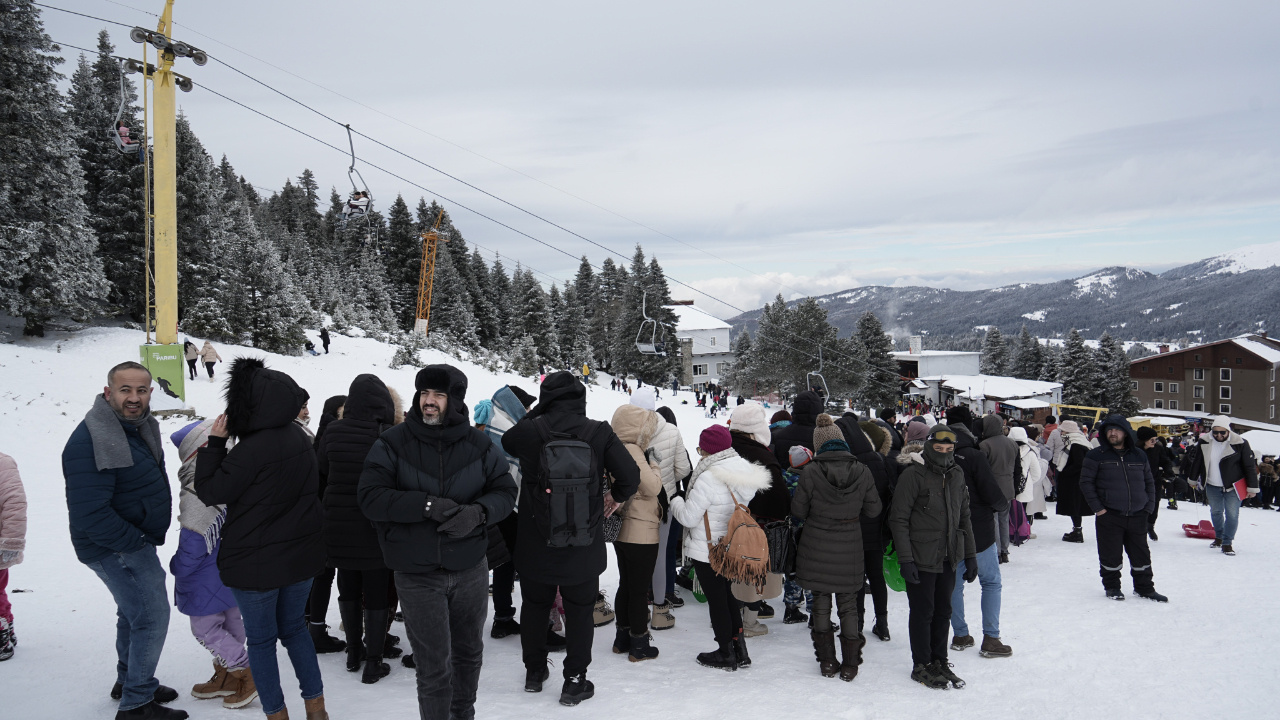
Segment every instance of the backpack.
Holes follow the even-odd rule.
[[[708,514],[704,512],[704,526],[707,538],[709,565],[719,575],[730,580],[754,587],[759,594],[763,592],[770,568],[767,536],[745,505],[741,504],[734,494],[735,508],[724,535],[714,546],[710,541],[711,533]]]
[[[569,434],[554,432],[545,418],[539,417],[532,422],[543,443],[539,457],[538,476],[533,484],[531,501],[535,524],[549,547],[556,548],[591,546],[603,520],[603,498],[598,491],[594,496],[592,490],[602,486],[603,476],[598,458],[590,442],[607,424],[588,420],[585,440]]]
[[[1025,489],[1027,478],[1022,466],[1022,462],[1021,458],[1022,452],[1022,447],[1018,444],[1018,452],[1015,459],[1014,472],[1014,484],[1015,496],[1022,494]]]

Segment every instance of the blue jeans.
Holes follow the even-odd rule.
[[[1225,545],[1231,545],[1237,530],[1241,501],[1233,486],[1221,487],[1206,485],[1205,491],[1211,510],[1211,515],[1216,537]]]
[[[166,574],[158,559],[155,546],[146,543],[143,549],[130,553],[115,553],[87,564],[107,586],[117,604],[116,644],[117,658],[117,681],[124,687],[119,710],[130,710],[150,703],[160,684],[154,675],[166,637],[170,614],[170,607],[166,587]]]
[[[237,601],[245,628],[250,669],[264,712],[268,715],[280,712],[285,706],[276,653],[277,638],[287,651],[305,701],[323,695],[323,684],[312,639],[306,627],[304,610],[313,579],[307,579],[292,585],[268,591],[231,590]]]
[[[983,631],[984,635],[996,638],[1000,638],[999,621],[1002,584],[998,556],[999,543],[994,543],[986,549],[976,554],[979,569],[978,580],[981,586],[981,606]],[[955,636],[969,636],[969,629],[965,619],[963,594],[965,583],[963,577],[966,567],[961,563],[956,569],[956,582],[952,597],[952,625]]]

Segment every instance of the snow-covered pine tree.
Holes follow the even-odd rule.
[[[584,254],[581,258],[578,270],[573,281],[573,285],[576,300],[582,312],[585,321],[588,325],[592,324],[599,307],[599,281],[587,257]]]
[[[1119,413],[1127,417],[1135,415],[1142,409],[1137,399],[1133,397],[1131,389],[1130,361],[1121,343],[1105,331],[1099,342],[1099,348],[1095,355],[1096,363],[1102,375],[1102,390],[1101,397],[1102,403],[1113,413]]]
[[[615,353],[620,317],[624,303],[628,279],[624,270],[616,265],[611,258],[606,257],[601,266],[595,310],[591,323],[591,343],[596,352],[597,359],[603,369],[617,375],[619,367]],[[634,342],[634,330],[630,339]]]
[[[1024,324],[1021,329],[1018,339],[1011,372],[1014,377],[1031,380],[1037,380],[1040,376],[1044,361],[1043,353],[1038,339],[1030,334],[1028,327]]]
[[[489,297],[493,305],[499,334],[499,350],[510,349],[511,343],[521,335],[520,323],[514,318],[515,297],[511,279],[508,275],[499,257],[496,257],[489,275]]]
[[[549,316],[556,331],[557,339],[561,336],[561,332],[565,329],[564,320],[566,309],[566,300],[559,287],[553,282],[547,295],[547,304]],[[556,359],[556,366],[561,367],[570,367],[566,361],[561,347],[561,353]]]
[[[1047,344],[1042,346],[1042,362],[1040,374],[1034,379],[1045,382],[1059,382],[1062,349],[1059,345]]]
[[[422,257],[422,242],[412,213],[401,195],[397,195],[387,211],[388,227],[385,239],[381,246],[386,263],[388,277],[393,294],[393,307],[401,329],[413,329],[416,313],[417,295]]]
[[[46,322],[59,314],[85,319],[99,312],[108,288],[101,260],[96,254],[98,246],[84,201],[84,179],[71,124],[63,111],[56,84],[61,76],[54,69],[61,60],[53,54],[59,50],[44,32],[38,9],[29,0],[12,0],[3,15],[5,38],[0,39],[0,156],[0,309],[25,319],[24,334],[43,335]]]
[[[881,322],[872,312],[868,311],[859,319],[857,326],[857,334],[865,355],[867,370],[865,382],[858,395],[858,406],[879,409],[895,406],[901,398],[897,361],[890,354],[893,348],[891,339],[884,331]]]
[[[230,221],[222,206],[222,190],[219,172],[184,115],[180,114],[176,121],[176,163],[179,311],[185,328],[187,314],[206,294],[211,286],[224,281],[222,277],[227,260]],[[205,337],[224,337],[222,332],[198,335]]]
[[[216,298],[225,310],[224,315],[233,333],[247,338],[254,347],[281,354],[300,355],[305,341],[302,324],[311,318],[311,312],[304,297],[295,287],[292,274],[280,258],[275,244],[260,232],[247,204],[238,201],[229,210],[232,222],[231,275],[232,279],[223,298]]]
[[[1062,395],[1065,405],[1100,406],[1103,390],[1103,376],[1099,371],[1094,353],[1084,342],[1083,338],[1076,329],[1072,329],[1066,341],[1059,363],[1059,380],[1063,385]]]
[[[980,367],[980,373],[987,375],[1000,376],[1008,376],[1010,372],[1010,354],[1003,337],[997,326],[992,325],[987,329],[981,354]]]
[[[744,327],[731,342],[731,347],[735,358],[721,376],[721,384],[739,391],[745,395],[755,395],[760,393],[754,361],[752,340],[749,331]]]
[[[492,297],[492,279],[488,267],[478,249],[473,249],[470,259],[471,273],[478,291],[472,296],[473,307],[476,325],[476,333],[481,346],[491,350],[500,350],[502,345],[501,319]]]
[[[372,334],[393,333],[400,329],[393,307],[393,292],[386,276],[386,270],[379,255],[370,247],[366,247],[361,252],[356,266],[348,281],[347,286],[352,294],[357,310],[364,319],[363,329]]]
[[[459,346],[471,350],[479,348],[479,340],[476,334],[476,322],[471,310],[470,295],[456,269],[452,255],[440,248],[436,256],[431,303],[430,325],[432,336],[439,331]]]
[[[808,374],[816,372],[822,366],[824,377],[828,369],[827,362],[834,360],[837,349],[838,330],[829,323],[826,310],[811,297],[806,297],[789,308],[788,314],[786,347],[780,351],[785,358],[784,366],[790,375],[785,384],[802,390],[813,389],[808,386]],[[828,381],[828,390],[835,394]]]
[[[764,306],[752,344],[751,360],[749,368],[762,394],[777,388],[783,395],[790,395],[802,391],[804,387],[789,384],[796,374],[791,366],[790,349],[789,310],[783,296],[779,293],[773,302]]]
[[[534,276],[530,269],[518,269],[518,274],[521,278],[518,284],[513,281],[513,291],[520,293],[517,308],[520,315],[522,335],[530,339],[536,348],[539,361],[545,368],[559,368],[560,354],[559,341],[549,307],[547,294]]]
[[[414,367],[423,367],[423,363],[420,357],[420,351],[426,348],[428,339],[419,332],[410,331],[397,332],[396,350],[389,364],[389,369],[398,369],[403,366],[408,365]]]
[[[564,306],[558,325],[558,337],[564,365],[572,370],[580,370],[583,365],[588,366],[590,377],[596,373],[596,364],[590,342],[590,332],[588,324],[585,320],[583,304],[579,301],[575,286],[566,281],[563,294]]]

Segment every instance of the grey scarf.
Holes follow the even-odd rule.
[[[97,395],[91,409],[86,415],[84,421],[93,442],[95,459],[98,471],[132,467],[134,463],[128,441],[122,424],[130,424],[138,428],[158,464],[163,468],[163,453],[158,423],[149,411],[137,419],[127,419],[119,416],[102,395]]]

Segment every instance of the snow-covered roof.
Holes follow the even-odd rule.
[[[677,315],[677,331],[731,329],[730,324],[713,316],[694,305],[671,305],[666,307]]]
[[[1192,419],[1203,420],[1220,416],[1216,414],[1182,410],[1172,410],[1160,408],[1146,408],[1140,411],[1142,415]],[[1228,420],[1234,425],[1280,433],[1280,425],[1248,420],[1227,416]]]
[[[921,378],[925,382],[938,382],[943,387],[960,392],[962,396],[1006,399],[1031,398],[1049,396],[1062,387],[1061,383],[1036,381],[1000,376],[976,375],[944,375]]]
[[[1273,364],[1280,363],[1280,350],[1266,343],[1255,340],[1248,335],[1243,335],[1231,339],[1233,343]]]
[[[1280,455],[1280,432],[1274,432],[1262,430],[1250,430],[1242,434],[1259,460],[1265,455]]]
[[[903,360],[916,359],[923,357],[964,356],[980,356],[981,352],[958,351],[924,350],[917,353],[913,353],[909,351],[894,351],[890,353],[895,359]]]
[[[1007,405],[1020,409],[1027,410],[1031,410],[1051,407],[1051,404],[1042,400],[1032,399],[1014,399],[1012,400],[1002,400],[1001,403]]]

